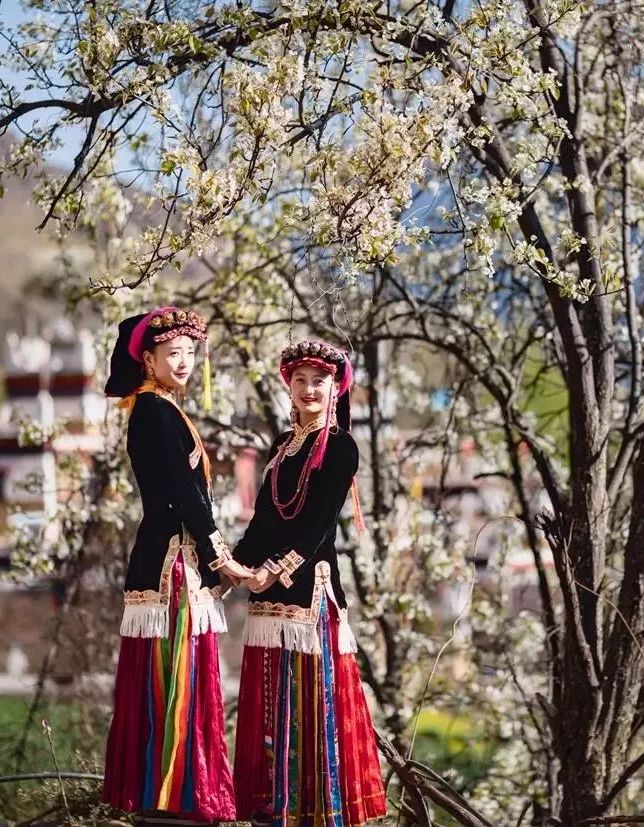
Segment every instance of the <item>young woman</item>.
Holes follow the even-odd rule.
[[[386,804],[373,730],[354,655],[356,644],[347,619],[346,601],[339,577],[334,541],[340,512],[358,467],[358,449],[348,430],[350,425],[349,392],[353,373],[346,353],[324,343],[304,341],[283,351],[279,368],[292,393],[294,429],[280,436],[273,445],[250,525],[234,551],[234,559],[256,571],[246,583],[251,590],[240,689],[234,777],[239,818],[286,827],[291,825],[341,827],[360,824],[386,814]]]
[[[224,734],[223,703],[219,672],[217,634],[226,630],[219,573],[224,573],[234,580],[249,573],[232,559],[212,517],[209,461],[198,432],[178,404],[195,365],[195,342],[206,342],[206,325],[199,314],[174,307],[164,307],[121,321],[105,394],[123,398],[122,405],[130,410],[126,445],[143,503],[143,516],[129,561],[124,588],[125,607],[120,631],[122,637],[114,695],[114,713],[108,739],[103,801],[125,811],[161,811],[199,822],[235,819],[233,787]]]

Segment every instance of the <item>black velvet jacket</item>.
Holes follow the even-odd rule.
[[[346,601],[339,577],[335,540],[340,513],[358,466],[358,450],[352,435],[340,429],[330,433],[325,457],[322,467],[311,474],[307,499],[303,508],[294,520],[283,520],[273,503],[271,493],[271,470],[267,473],[258,493],[254,515],[246,531],[233,552],[234,558],[244,565],[256,567],[266,563],[273,570],[282,574],[281,580],[259,594],[251,594],[250,601],[277,603],[306,607],[311,605],[315,582],[315,565],[323,560],[329,563],[333,591],[340,608],[346,607]],[[292,457],[285,456],[278,477],[280,502],[287,502],[295,494],[298,478],[317,433],[309,435],[298,452]],[[279,447],[291,433],[287,432],[278,437],[269,452],[269,462],[274,458]]]
[[[182,537],[182,526],[195,541],[198,560],[198,568],[203,587],[212,588],[219,585],[219,574],[208,567],[218,557],[210,537],[216,530],[203,464],[203,457],[196,458],[194,440],[179,410],[168,400],[153,392],[138,394],[129,421],[127,439],[127,449],[142,498],[143,516],[129,562],[124,591],[158,590],[163,565],[170,539],[175,535]]]

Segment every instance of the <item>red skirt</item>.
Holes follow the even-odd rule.
[[[245,645],[240,688],[234,774],[238,819],[247,819],[255,812],[272,815],[274,827],[297,825],[304,827],[349,827],[386,815],[386,801],[373,729],[354,655],[338,653],[338,614],[335,605],[323,597],[318,624],[321,655],[282,649]]]
[[[108,738],[104,786],[101,799],[115,808],[126,811],[159,810],[206,822],[217,820],[232,821],[236,818],[232,779],[225,740],[224,711],[219,669],[217,635],[211,631],[193,636],[185,586],[183,561],[180,553],[174,564],[172,574],[171,629],[169,638],[122,638],[115,684],[113,718]]]

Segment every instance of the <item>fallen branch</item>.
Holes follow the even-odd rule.
[[[100,774],[68,771],[53,772],[49,771],[43,772],[31,772],[8,775],[0,775],[0,784],[3,783],[17,782],[29,780],[69,779],[82,780],[89,780],[102,781],[104,776]]]
[[[426,797],[436,806],[442,809],[464,827],[495,827],[492,823],[479,813],[446,781],[432,770],[416,761],[405,759],[396,749],[391,742],[376,730],[376,738],[381,752],[405,789],[415,802],[419,797]]]

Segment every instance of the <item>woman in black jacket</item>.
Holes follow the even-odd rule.
[[[335,544],[338,519],[348,491],[352,488],[357,515],[359,508],[354,479],[358,466],[358,449],[350,433],[349,391],[352,380],[351,364],[344,352],[322,342],[303,341],[283,351],[279,370],[290,388],[293,405],[293,428],[274,441],[250,525],[234,551],[234,559],[256,571],[246,583],[251,590],[240,689],[234,777],[239,818],[286,827],[292,824],[341,827],[360,824],[387,813],[374,735],[354,655],[356,644],[348,622],[346,600],[340,581]]]
[[[166,306],[121,322],[105,393],[123,398],[122,406],[130,410],[126,445],[142,499],[143,516],[128,565],[124,589],[124,610],[121,628],[122,639],[116,678],[113,719],[108,739],[103,801],[125,811],[162,811],[202,821],[235,819],[234,797],[224,734],[223,703],[219,674],[217,634],[226,630],[220,571],[234,580],[248,573],[231,556],[215,524],[212,513],[210,463],[199,434],[178,403],[194,367],[196,342],[206,342],[206,326],[199,313]]]

